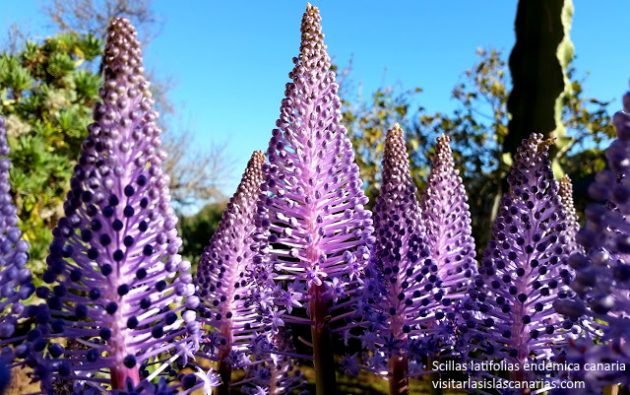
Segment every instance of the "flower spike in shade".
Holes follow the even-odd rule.
[[[156,124],[148,82],[144,79],[140,47],[133,26],[124,18],[114,18],[109,25],[104,56],[104,85],[100,93],[102,101],[94,111],[95,122],[91,124],[71,181],[71,189],[64,204],[65,214],[54,230],[44,280],[50,286],[37,288],[37,295],[48,303],[34,308],[33,314],[40,325],[29,334],[33,350],[43,352],[44,361],[36,370],[44,387],[60,380],[100,387],[107,385],[116,390],[137,387],[145,377],[149,381],[162,372],[175,372],[167,366],[177,360],[185,362],[197,347],[199,329],[194,309],[198,306],[189,265],[178,253],[181,242],[175,227],[177,218],[170,205],[169,180],[160,167],[166,154],[160,149],[160,131]],[[194,375],[180,382],[184,390],[190,390],[202,384]],[[54,341],[61,337],[72,339],[79,345],[71,350]],[[47,345],[41,343],[42,336],[50,340]]]
[[[9,171],[11,164],[8,158],[9,148],[6,139],[5,120],[0,116],[0,266],[0,313],[0,340],[10,339],[14,334],[17,320],[24,312],[24,306],[20,301],[28,298],[34,290],[31,280],[31,273],[25,266],[28,259],[28,243],[21,238],[22,234],[18,226],[17,212],[10,194]]]
[[[198,293],[203,304],[202,311],[203,321],[216,328],[219,334],[214,359],[218,360],[222,383],[217,393],[229,393],[231,370],[239,358],[235,358],[233,351],[245,352],[260,326],[262,318],[252,297],[251,280],[252,255],[250,239],[255,228],[254,218],[256,211],[256,202],[258,198],[263,177],[262,169],[265,159],[263,152],[257,151],[252,155],[236,192],[228,204],[220,223],[209,244],[203,252],[197,271],[197,279]]]
[[[300,53],[290,74],[291,82],[286,85],[285,95],[267,153],[269,163],[258,209],[260,230],[257,263],[264,267],[273,266],[273,276],[278,285],[288,290],[290,295],[275,302],[286,311],[279,318],[286,324],[298,323],[311,325],[314,361],[318,394],[331,394],[335,392],[335,374],[330,331],[346,330],[345,320],[355,313],[355,302],[360,295],[361,285],[360,278],[370,253],[372,227],[371,214],[364,206],[368,201],[362,190],[362,185],[349,138],[340,121],[340,100],[334,72],[323,41],[319,10],[309,4],[302,20]]]
[[[508,177],[509,188],[502,198],[490,241],[482,260],[478,275],[471,286],[469,300],[465,299],[462,304],[465,323],[462,327],[467,333],[472,348],[482,352],[481,359],[497,358],[522,367],[525,362],[552,361],[574,333],[582,329],[577,321],[557,314],[553,306],[554,302],[566,300],[572,296],[569,285],[572,274],[566,263],[572,249],[570,225],[571,219],[567,219],[559,195],[557,182],[553,178],[548,153],[549,140],[544,140],[540,134],[533,134],[521,144]],[[526,371],[522,370],[510,372],[513,380],[532,379],[548,373],[539,371]]]
[[[606,151],[608,168],[598,173],[589,188],[589,196],[597,202],[589,204],[585,211],[586,223],[578,234],[577,240],[584,248],[585,253],[571,256],[570,263],[576,270],[575,279],[571,285],[578,295],[573,301],[576,310],[602,324],[599,329],[604,333],[597,346],[586,341],[571,350],[575,354],[579,354],[579,361],[616,362],[630,367],[630,169],[628,165],[630,156],[630,91],[623,96],[623,110],[616,113],[612,119],[618,136]],[[625,386],[630,386],[630,376],[626,370],[599,374],[592,372],[586,372],[585,381],[595,390],[601,390],[605,385],[620,383]],[[562,313],[573,313],[569,309]]]
[[[420,213],[420,207],[416,197],[417,189],[411,177],[408,158],[402,128],[397,124],[387,133],[382,164],[382,186],[374,208],[375,246],[370,262],[368,280],[366,290],[367,306],[373,306],[366,320],[369,329],[365,335],[376,340],[363,342],[374,345],[367,350],[380,362],[369,361],[375,371],[386,370],[388,375],[390,394],[408,394],[409,358],[408,352],[410,339],[422,336],[420,325],[427,323],[435,317],[430,313],[440,306],[434,298],[433,283],[427,279],[431,275],[436,279],[437,268],[428,257],[428,251],[424,246],[424,230]]]
[[[462,298],[465,294],[471,280],[477,273],[475,257],[475,243],[472,236],[471,221],[467,195],[461,178],[454,164],[452,151],[450,147],[450,139],[448,135],[438,137],[426,190],[422,196],[421,205],[423,223],[426,234],[426,245],[429,250],[431,258],[438,267],[438,276],[444,297],[453,302]],[[453,303],[444,309],[448,318],[454,319],[457,304]]]
[[[561,204],[567,224],[567,242],[573,244],[569,247],[572,252],[580,251],[581,247],[577,244],[576,237],[580,228],[579,223],[579,219],[575,209],[573,197],[573,188],[570,176],[566,175],[558,181],[558,190]]]

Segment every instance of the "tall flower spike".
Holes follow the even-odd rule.
[[[565,300],[573,295],[568,286],[572,277],[571,269],[565,264],[570,253],[570,221],[566,218],[558,193],[558,184],[553,178],[548,155],[549,141],[543,140],[541,135],[534,134],[523,142],[516,155],[514,163],[508,177],[509,189],[502,199],[492,232],[492,237],[482,259],[478,274],[470,290],[470,299],[463,302],[465,324],[461,327],[467,331],[472,348],[483,352],[481,358],[494,358],[503,359],[508,363],[520,365],[522,370],[511,372],[513,380],[530,379],[538,373],[545,376],[548,372],[524,371],[522,367],[525,362],[552,360],[580,327],[575,320],[563,317],[553,309],[554,300]]]
[[[261,228],[258,262],[263,267],[273,265],[275,282],[288,291],[276,304],[285,311],[279,318],[288,324],[305,324],[311,326],[314,361],[318,393],[334,394],[335,373],[330,340],[332,329],[345,330],[343,321],[353,314],[361,286],[360,278],[369,255],[372,238],[371,214],[364,206],[368,200],[363,192],[358,167],[355,163],[351,143],[340,121],[340,101],[334,72],[323,41],[319,10],[309,4],[302,19],[300,55],[294,59],[295,66],[290,74],[291,82],[287,84],[278,119],[269,144],[268,155],[269,165],[266,169],[266,179],[262,186],[258,222]],[[282,323],[277,319],[274,325]]]
[[[608,168],[598,173],[593,184],[589,188],[589,194],[597,203],[590,204],[585,210],[586,224],[578,233],[578,241],[584,248],[586,253],[573,255],[570,260],[570,265],[576,269],[576,275],[572,287],[579,295],[573,301],[573,309],[565,308],[562,312],[576,315],[582,313],[603,324],[599,329],[604,333],[600,345],[588,347],[588,341],[584,341],[572,350],[573,354],[583,354],[577,359],[581,362],[618,362],[630,367],[630,166],[630,91],[623,97],[623,110],[614,114],[613,121],[617,134],[617,138],[606,151]],[[630,387],[630,377],[627,371],[618,370],[613,372],[587,372],[585,378],[592,388],[599,390],[605,385],[620,383]]]
[[[438,267],[429,256],[429,251],[426,247],[420,207],[416,197],[417,189],[411,177],[403,133],[399,125],[395,125],[387,134],[382,167],[382,186],[374,210],[375,235],[376,239],[374,251],[370,264],[366,290],[368,311],[366,319],[368,329],[362,342],[368,346],[368,352],[373,356],[371,364],[375,370],[387,370],[391,394],[408,393],[409,359],[419,357],[410,350],[418,349],[416,341],[430,334],[436,320],[444,319],[444,307],[451,304],[439,289]]]
[[[11,341],[16,329],[17,319],[23,314],[25,309],[21,301],[28,298],[32,294],[34,289],[31,280],[31,274],[25,265],[28,259],[28,243],[21,238],[22,234],[18,226],[17,212],[10,194],[9,171],[11,164],[8,158],[9,148],[6,139],[6,132],[4,124],[4,118],[0,117],[0,313],[0,341],[7,339]]]
[[[573,244],[569,247],[571,251],[576,252],[581,248],[577,243],[576,237],[580,228],[579,223],[579,219],[575,209],[573,197],[573,188],[570,176],[566,175],[558,181],[558,188],[560,200],[566,221],[567,221],[567,241]]]
[[[160,149],[160,131],[156,124],[148,82],[144,79],[140,46],[134,29],[126,19],[114,18],[109,25],[104,57],[104,85],[100,93],[102,101],[97,107],[71,181],[71,188],[64,205],[65,215],[55,228],[43,280],[50,286],[37,288],[37,295],[48,303],[33,308],[32,313],[40,325],[29,334],[32,350],[43,352],[44,361],[36,370],[45,388],[56,380],[122,389],[137,386],[144,377],[149,380],[163,372],[175,360],[185,361],[197,347],[198,325],[194,311],[198,304],[188,263],[177,253],[181,243],[175,227],[177,218],[170,205],[169,181],[160,168],[166,154]],[[185,391],[198,385],[194,375],[180,378]],[[71,350],[54,341],[59,337],[76,340],[78,346]],[[49,339],[49,344],[42,343],[42,336]],[[151,363],[151,374],[147,369]]]
[[[261,184],[263,180],[263,165],[266,159],[261,151],[255,151],[249,161],[236,192],[229,203],[218,227],[203,254],[197,270],[198,293],[203,305],[201,309],[204,322],[217,329],[218,336],[214,338],[212,343],[217,343],[213,357],[218,361],[222,383],[217,393],[229,393],[230,380],[232,368],[241,360],[234,352],[241,353],[247,349],[260,328],[262,319],[253,296],[251,273],[252,255],[250,239],[255,228],[254,217]]]
[[[426,245],[430,252],[430,256],[438,267],[439,284],[445,297],[454,302],[460,299],[465,295],[471,280],[477,273],[477,268],[475,258],[475,243],[472,235],[470,214],[467,195],[461,178],[454,165],[453,156],[450,146],[450,139],[448,135],[438,137],[426,190],[423,195],[421,201],[422,218],[426,234]],[[454,319],[457,303],[452,303],[445,312],[450,320]]]

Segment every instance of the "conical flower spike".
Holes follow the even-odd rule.
[[[284,312],[275,323],[311,325],[314,361],[318,394],[334,394],[335,373],[332,355],[331,331],[344,329],[346,319],[354,315],[355,303],[361,288],[360,278],[369,256],[372,234],[371,214],[364,206],[368,201],[362,190],[362,185],[349,138],[340,121],[340,101],[334,72],[323,41],[319,11],[309,4],[302,20],[300,55],[294,59],[295,66],[290,74],[291,82],[287,84],[278,119],[267,152],[269,165],[266,169],[266,179],[262,186],[258,222],[261,228],[258,263],[263,267],[273,266],[275,282],[288,292],[275,302]]]
[[[601,391],[605,385],[620,383],[625,386],[630,386],[630,376],[627,371],[630,361],[630,159],[630,92],[623,96],[623,110],[616,113],[612,119],[617,133],[617,138],[606,151],[608,168],[598,173],[593,184],[589,188],[589,194],[597,203],[590,204],[585,210],[586,224],[579,232],[577,238],[586,253],[576,254],[569,260],[570,265],[577,270],[572,287],[579,295],[560,311],[566,314],[584,314],[598,322],[602,338],[596,346],[590,339],[577,344],[572,350],[577,362],[616,363],[627,368],[623,371],[617,368],[613,371],[586,371],[583,378],[594,391]]]
[[[204,306],[200,308],[204,322],[218,330],[209,334],[214,335],[211,343],[216,347],[213,358],[219,361],[219,372],[222,382],[221,386],[217,389],[218,393],[229,393],[231,372],[233,367],[243,368],[237,364],[244,359],[236,355],[247,350],[261,324],[262,320],[255,301],[252,296],[251,277],[252,253],[250,239],[255,228],[254,217],[261,184],[263,180],[263,166],[265,158],[262,152],[258,151],[252,155],[236,192],[229,203],[219,225],[212,238],[209,245],[204,251],[197,270],[198,293]]]
[[[445,297],[453,302],[459,300],[464,296],[472,278],[477,274],[477,270],[475,258],[475,243],[472,236],[471,219],[466,192],[461,178],[454,165],[449,136],[443,135],[438,137],[426,190],[422,197],[421,206],[423,222],[426,234],[426,245],[430,252],[430,256],[438,267],[439,285]],[[458,303],[453,303],[444,310],[450,320],[454,319]]]
[[[371,366],[375,371],[387,371],[390,387],[390,394],[404,394],[408,392],[409,360],[420,360],[425,355],[417,355],[417,351],[426,347],[420,345],[433,331],[436,322],[444,318],[444,308],[450,304],[438,287],[438,267],[429,256],[429,251],[424,240],[425,230],[422,222],[420,206],[416,197],[417,189],[411,177],[408,158],[402,129],[397,124],[387,133],[382,168],[382,186],[374,210],[375,235],[376,239],[374,253],[370,262],[366,296],[367,313],[365,319],[369,327],[362,340],[372,357]]]
[[[151,379],[161,373],[175,360],[185,361],[197,347],[198,324],[193,309],[198,305],[188,263],[177,253],[182,244],[175,227],[177,218],[170,205],[169,180],[160,167],[165,155],[160,149],[160,131],[156,124],[148,82],[144,79],[140,47],[134,29],[126,19],[114,18],[109,25],[104,57],[104,85],[101,91],[102,102],[98,105],[71,182],[71,188],[64,206],[65,214],[54,230],[44,280],[50,286],[38,288],[37,294],[48,303],[33,309],[40,326],[30,334],[33,350],[43,352],[45,361],[36,371],[45,386],[51,384],[50,378],[99,386],[108,384],[115,390],[137,386],[144,377]],[[181,379],[184,390],[195,388],[198,381],[193,375]],[[55,338],[72,339],[78,347],[65,349]],[[41,343],[42,336],[51,339],[47,345]]]
[[[554,310],[554,301],[567,299],[573,295],[568,286],[572,278],[572,273],[566,263],[571,250],[571,219],[567,219],[559,196],[558,185],[553,177],[548,156],[549,141],[543,140],[541,135],[534,134],[520,146],[508,178],[509,190],[502,198],[490,241],[482,260],[479,272],[470,291],[470,299],[463,302],[465,325],[461,326],[463,330],[467,329],[472,350],[482,352],[480,359],[496,358],[512,364],[519,364],[521,369],[510,373],[514,380],[531,379],[539,375],[545,376],[546,372],[526,370],[522,368],[528,362],[551,361],[579,328],[575,320],[563,317]]]
[[[34,288],[31,282],[31,273],[25,266],[28,259],[28,243],[21,238],[22,234],[18,226],[17,212],[10,194],[9,171],[11,164],[8,158],[9,148],[6,139],[6,132],[4,124],[4,118],[0,117],[0,313],[0,341],[6,339],[10,341],[15,332],[17,320],[24,312],[24,306],[20,301],[28,298],[33,293]]]
[[[567,174],[558,182],[558,190],[561,204],[567,223],[567,242],[574,243],[568,247],[573,252],[577,252],[582,248],[577,244],[576,237],[580,228],[579,223],[579,219],[575,209],[573,197],[573,188],[571,180]]]

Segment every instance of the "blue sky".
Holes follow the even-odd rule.
[[[292,58],[298,51],[300,21],[306,2],[291,0],[257,1],[173,1],[159,0],[154,2],[155,12],[162,22],[160,33],[145,51],[145,66],[164,78],[171,78],[175,84],[170,96],[179,112],[171,124],[189,128],[194,134],[195,146],[203,149],[213,144],[226,144],[232,171],[221,186],[226,194],[231,194],[252,151],[265,148],[277,116]],[[509,54],[514,42],[513,23],[517,1],[501,0],[449,0],[367,1],[314,0],[313,4],[320,8],[327,45],[336,63],[343,66],[353,59],[352,81],[361,84],[365,96],[380,86],[393,84],[408,88],[419,86],[424,88],[419,102],[430,111],[449,111],[455,106],[449,95],[464,71],[476,61],[475,50],[480,47],[500,49]],[[623,29],[630,14],[630,2],[626,0],[575,0],[575,12],[571,36],[576,49],[578,71],[589,74],[585,87],[585,95],[613,101],[612,109],[619,108],[619,99],[627,87],[630,76],[630,53],[625,45],[629,32]],[[43,2],[36,0],[1,0],[0,5],[0,29],[16,23],[33,37],[43,37],[52,32],[41,12]]]

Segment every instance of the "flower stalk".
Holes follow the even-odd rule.
[[[256,204],[263,178],[263,166],[265,158],[262,152],[256,151],[251,156],[236,192],[229,202],[218,227],[208,245],[204,250],[197,271],[197,291],[201,301],[201,321],[217,330],[214,337],[206,336],[204,343],[208,345],[206,351],[212,359],[216,360],[221,383],[215,390],[216,395],[230,394],[232,369],[237,368],[245,368],[241,362],[248,360],[242,356],[247,350],[260,328],[262,320],[253,288],[255,285],[252,277],[252,264],[251,237],[255,229],[254,223]]]
[[[387,373],[391,394],[408,394],[408,376],[419,375],[418,362],[427,357],[428,340],[437,334],[450,302],[442,293],[438,276],[439,268],[430,255],[420,205],[416,198],[417,189],[411,177],[403,132],[397,123],[387,134],[382,167],[382,187],[374,208],[375,235],[376,239],[374,252],[370,261],[366,284],[364,321],[368,328],[361,341],[367,345],[369,367],[375,371]],[[413,370],[409,365],[413,361]]]
[[[18,226],[17,210],[12,201],[9,174],[11,164],[8,156],[10,152],[6,137],[5,120],[0,115],[0,264],[0,341],[4,344],[15,342],[20,335],[16,334],[16,327],[20,318],[25,314],[26,308],[22,301],[28,299],[32,294],[34,290],[31,273],[27,266],[29,245],[22,237],[22,233]],[[6,364],[14,355],[4,355],[8,349],[4,348],[0,359]]]
[[[336,345],[334,337],[340,332],[345,333],[353,329],[354,304],[360,296],[362,273],[369,257],[372,238],[371,214],[364,206],[368,201],[362,190],[362,185],[349,138],[345,129],[341,124],[340,101],[334,72],[324,44],[319,10],[309,4],[302,19],[300,54],[294,60],[295,65],[290,74],[291,81],[287,84],[279,118],[273,131],[267,154],[269,164],[266,169],[257,211],[259,228],[256,236],[258,255],[256,259],[257,271],[270,278],[274,285],[271,327],[275,333],[281,325],[310,325],[311,338],[318,394],[334,394],[336,390],[334,350]]]
[[[569,255],[574,252],[572,225],[573,218],[568,217],[569,210],[559,195],[558,183],[554,180],[548,156],[548,148],[551,143],[538,134],[534,134],[524,141],[517,152],[514,163],[508,177],[509,190],[502,199],[498,215],[492,230],[492,237],[482,259],[479,271],[470,288],[470,298],[462,302],[465,323],[459,327],[465,331],[470,350],[479,353],[485,358],[497,358],[522,367],[526,363],[536,361],[550,361],[555,358],[557,349],[562,348],[583,329],[578,319],[568,317],[564,318],[556,312],[554,305],[568,301],[573,294],[568,286],[574,274],[567,264]],[[552,379],[557,378],[558,372],[527,371],[521,370],[508,372],[513,380],[529,380],[542,376]]]
[[[178,253],[181,242],[175,227],[177,218],[170,204],[168,180],[160,168],[166,154],[160,149],[160,136],[148,83],[144,77],[140,47],[134,28],[124,18],[114,18],[109,25],[103,63],[103,87],[100,93],[102,102],[98,104],[71,181],[71,188],[64,205],[65,215],[54,230],[43,280],[47,285],[37,288],[37,295],[47,303],[31,308],[31,314],[38,324],[29,334],[31,359],[37,361],[35,371],[45,392],[65,382],[79,392],[94,387],[101,389],[125,390],[152,387],[151,381],[158,376],[165,379],[163,388],[183,386],[183,393],[189,392],[209,381],[207,376],[194,374],[177,377],[174,370],[175,362],[185,365],[198,347],[199,325],[194,311],[199,301],[195,294],[189,265]],[[57,338],[73,339],[77,347],[63,346]]]
[[[439,284],[445,297],[449,299],[452,303],[445,308],[445,313],[450,320],[454,319],[459,300],[464,296],[472,278],[477,274],[477,265],[475,259],[475,243],[472,235],[471,218],[467,195],[461,178],[455,165],[448,135],[441,135],[437,140],[426,190],[422,196],[421,204],[422,218],[426,236],[426,243],[429,249],[430,255],[438,267]]]
[[[577,271],[571,287],[577,294],[570,300],[556,307],[565,316],[581,317],[593,321],[592,329],[585,338],[570,349],[569,357],[572,361],[616,363],[630,366],[630,271],[630,222],[627,217],[630,212],[630,195],[628,159],[630,155],[630,91],[623,96],[623,109],[612,116],[617,136],[606,151],[608,167],[597,174],[588,191],[593,201],[585,210],[586,223],[577,235],[577,240],[583,248],[569,260],[570,266]],[[618,390],[617,385],[630,386],[630,375],[621,371],[606,372],[580,371],[580,376],[589,386],[590,390],[600,392],[605,389],[612,391]]]

